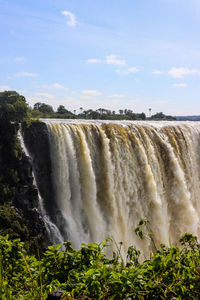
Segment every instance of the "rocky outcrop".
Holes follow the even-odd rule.
[[[14,199],[13,199],[16,205],[16,206],[28,211],[36,207],[38,207],[38,192],[36,188],[33,184],[33,179],[32,170],[31,159],[24,154],[26,153],[22,153],[22,156],[17,166],[19,181],[16,187],[16,190]]]
[[[1,208],[0,219],[0,233],[5,234],[9,233],[10,237],[12,238],[20,237],[21,240],[28,243],[28,247],[34,251],[37,247],[42,251],[49,243],[47,232],[39,207],[39,201],[37,188],[34,184],[34,180],[32,172],[32,166],[31,159],[25,155],[25,154],[22,150],[19,139],[17,137],[19,125],[15,123],[5,122],[0,121],[0,204]]]
[[[45,224],[41,213],[39,209],[39,203],[38,190],[34,184],[34,180],[33,176],[32,169],[31,159],[24,154],[26,153],[22,153],[22,156],[17,167],[19,179],[19,181],[16,187],[15,196],[13,200],[14,205],[22,210],[25,218],[28,222],[28,227],[30,231],[31,236],[40,236],[39,238],[40,246],[42,249],[46,248],[49,243],[48,236],[46,230]]]
[[[55,210],[54,192],[53,188],[52,175],[51,177],[52,171],[50,154],[50,150],[47,126],[45,123],[39,122],[34,122],[28,127],[23,125],[24,138],[24,142],[27,148],[32,160],[32,165],[34,169],[35,179],[42,198],[44,203],[45,208],[48,212],[49,215],[51,215],[51,212]]]
[[[65,299],[67,300],[67,297],[65,297],[63,298],[62,296],[64,292],[65,291],[59,290],[55,290],[57,291],[54,291],[50,293],[49,294],[46,300],[57,300],[55,299],[60,300],[58,299],[62,300],[60,299],[65,300]]]

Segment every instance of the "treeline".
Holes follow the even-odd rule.
[[[25,115],[27,119],[28,118],[48,118],[71,119],[90,119],[113,120],[176,120],[176,118],[169,115],[166,115],[161,112],[157,113],[148,118],[144,112],[137,113],[132,110],[128,109],[120,109],[119,111],[104,109],[106,108],[100,108],[96,110],[91,109],[85,110],[81,107],[77,110],[70,111],[62,105],[59,105],[56,112],[51,105],[44,103],[38,102],[34,104],[33,108],[27,105],[26,100],[24,96],[20,95],[15,91],[6,91],[0,93],[0,120],[5,119],[20,121]]]
[[[147,120],[145,119],[152,120],[175,120],[175,118],[169,115],[165,115],[161,112],[155,114],[148,118],[144,112],[140,113],[136,113],[129,109],[121,109],[117,112],[114,110],[110,110],[102,108],[95,110],[90,109],[84,110],[81,106],[78,111],[76,110],[70,111],[66,109],[63,105],[59,105],[55,112],[52,106],[44,103],[37,102],[30,110],[31,114],[33,118],[49,118],[72,119],[90,119],[113,120]]]

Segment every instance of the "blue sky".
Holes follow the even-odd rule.
[[[62,103],[68,110],[90,109],[106,108],[117,111],[126,108],[138,112],[148,113],[150,107],[153,113],[161,111],[166,114],[177,115],[189,115],[200,114],[200,0],[83,0],[41,0],[0,0],[0,90],[10,89],[15,90],[24,95],[31,106],[37,102],[46,102],[55,108]]]

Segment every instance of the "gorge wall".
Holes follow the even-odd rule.
[[[41,214],[38,209],[39,205],[38,192],[35,186],[33,177],[31,160],[22,150],[19,137],[20,127],[18,123],[12,123],[0,120],[0,234],[3,235],[9,234],[10,239],[20,238],[25,244],[27,251],[38,253],[38,249],[41,251],[46,248],[50,241],[47,237],[47,233],[45,223]]]
[[[199,236],[200,198],[200,123],[186,122],[134,122],[124,121],[120,122],[76,121],[57,121],[34,122],[29,128],[24,128],[24,141],[32,160],[36,183],[40,193],[41,209],[44,217],[49,223],[49,231],[54,242],[64,241],[68,239],[72,241],[74,246],[78,248],[82,242],[99,242],[104,240],[106,236],[110,235],[118,242],[123,242],[125,250],[131,244],[143,250],[145,255],[153,249],[152,241],[148,239],[141,241],[136,235],[134,230],[142,217],[148,220],[148,230],[152,232],[154,241],[157,247],[162,243],[169,244],[169,239],[172,244],[177,243],[182,233],[189,232]]]

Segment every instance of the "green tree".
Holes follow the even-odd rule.
[[[157,113],[151,116],[153,117],[150,118],[155,119],[165,119],[166,116],[162,113],[164,112],[161,112]]]
[[[140,119],[145,120],[146,118],[145,112],[144,114],[143,112],[138,115]]]
[[[69,113],[69,111],[62,105],[60,105],[57,109],[57,113],[62,114]]]
[[[90,114],[89,114],[92,119],[96,119],[100,118],[100,114],[96,111],[91,111]]]
[[[29,114],[29,110],[25,97],[19,94],[15,91],[3,91],[5,92],[0,92],[0,121],[7,122],[9,121],[14,122],[21,122],[28,118]]]
[[[52,113],[54,112],[53,107],[50,105],[44,103],[36,102],[38,103],[34,104],[34,110],[37,110],[43,113],[48,113],[46,114]]]

